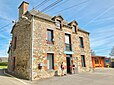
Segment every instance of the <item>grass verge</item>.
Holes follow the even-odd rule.
[[[5,69],[3,68],[7,68],[7,66],[0,66],[0,68]]]

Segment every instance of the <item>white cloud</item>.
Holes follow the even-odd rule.
[[[97,52],[95,53],[106,54],[107,56],[107,52],[104,51],[108,51],[109,52],[112,47],[113,46],[114,46],[113,40],[114,42],[114,36],[113,38],[114,34],[114,28],[110,28],[110,26],[106,26],[106,27],[99,28],[92,30],[90,37],[91,44],[91,48]]]

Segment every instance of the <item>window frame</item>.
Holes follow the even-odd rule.
[[[17,43],[17,37],[14,37],[14,51],[16,49]]]
[[[14,72],[16,65],[16,57],[13,57],[13,65],[12,69]]]
[[[82,67],[86,67],[86,62],[85,55],[81,55],[81,59]]]
[[[65,49],[66,51],[72,51],[72,45],[71,45],[71,34],[67,34],[67,33],[65,33]],[[68,41],[68,43],[66,43],[66,39]],[[67,37],[66,37],[67,36]],[[67,39],[68,39],[68,40]]]
[[[72,27],[74,33],[76,33],[76,26],[74,24]]]
[[[83,37],[79,37],[80,41],[80,48],[84,48],[84,41]]]
[[[61,20],[59,20],[57,19],[55,23],[55,24],[58,29],[62,29]],[[59,27],[58,25],[59,23]]]
[[[49,44],[53,44],[51,43],[55,44],[53,43],[54,41],[54,34],[53,30],[49,29],[47,29],[47,43]],[[50,35],[51,35],[51,39],[49,41],[49,38],[50,36],[49,37],[48,32],[52,33]]]
[[[95,64],[99,64],[100,63],[99,58],[95,58]]]
[[[54,54],[52,53],[47,53],[47,68],[49,70],[54,70]],[[52,67],[50,69],[50,63],[49,64],[49,69],[48,67],[48,60],[49,58],[48,57],[51,57],[52,61],[51,59],[52,63],[51,61],[52,66],[51,64]],[[50,56],[50,55],[51,55],[52,56]],[[49,61],[50,62],[50,59]]]

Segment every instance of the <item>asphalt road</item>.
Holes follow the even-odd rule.
[[[114,69],[104,68],[106,69],[97,69],[93,72],[89,73],[84,73],[69,75],[58,77],[54,77],[47,79],[37,80],[31,81],[33,82],[25,80],[20,80],[20,79],[18,80],[13,77],[6,76],[3,71],[3,70],[0,69],[0,85],[114,85]]]
[[[106,69],[97,69],[92,73],[83,73],[71,75],[69,75],[61,77],[54,77],[49,79],[39,80],[34,81],[29,83],[29,84],[34,85],[114,85],[114,69],[104,68]]]
[[[25,85],[20,79],[20,81],[14,78],[15,77],[11,77],[9,76],[4,74],[4,70],[2,69],[0,69],[0,85]]]

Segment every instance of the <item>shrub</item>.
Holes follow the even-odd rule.
[[[8,62],[2,62],[1,61],[0,66],[7,66],[8,64]]]

